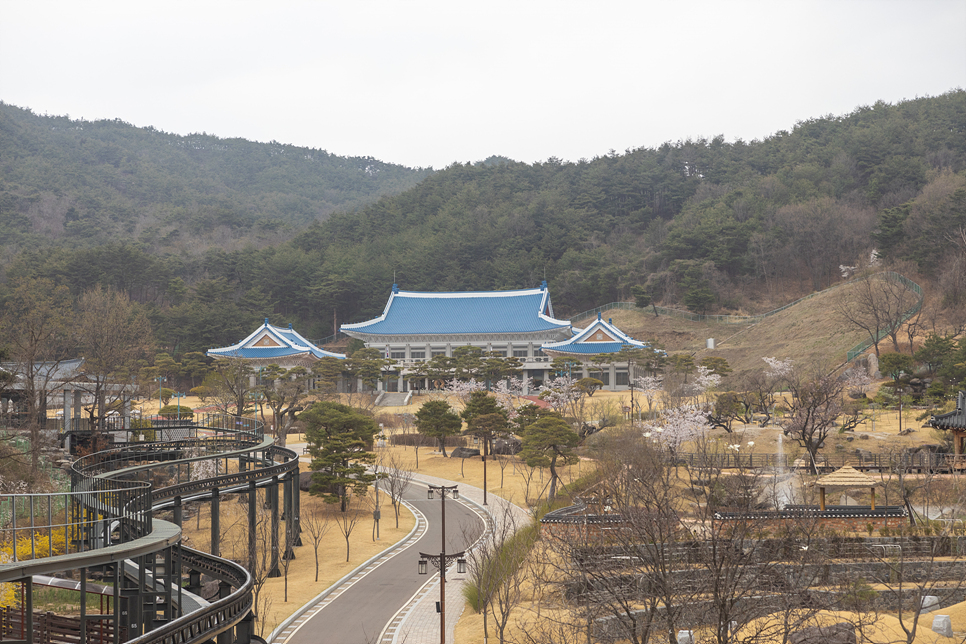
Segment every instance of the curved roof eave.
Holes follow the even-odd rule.
[[[401,291],[394,288],[381,315],[368,321],[341,325],[340,329],[351,337],[416,335],[425,336],[454,335],[516,334],[552,331],[558,329],[570,329],[570,322],[553,318],[548,289],[544,288],[506,291],[483,291],[448,293]]]

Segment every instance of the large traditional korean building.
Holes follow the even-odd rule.
[[[368,347],[377,348],[396,364],[383,386],[389,391],[406,391],[410,382],[404,377],[407,371],[438,355],[452,356],[454,348],[473,345],[494,354],[521,359],[525,375],[540,384],[551,376],[549,365],[554,355],[576,356],[583,363],[593,355],[618,352],[623,347],[647,348],[646,344],[636,341],[600,318],[584,329],[574,329],[569,321],[555,318],[547,285],[544,281],[539,288],[507,291],[445,293],[402,291],[395,284],[382,315],[366,322],[342,325],[341,330],[349,336],[363,340]],[[628,386],[627,364],[610,365],[603,373],[595,371],[593,376],[600,378],[608,389],[622,389]],[[572,375],[579,378],[588,365],[581,364]]]
[[[565,340],[573,336],[570,321],[555,319],[547,286],[544,281],[539,288],[507,291],[446,293],[402,291],[395,284],[382,315],[368,322],[341,325],[341,330],[349,336],[362,339],[367,345],[384,351],[385,357],[396,361],[396,371],[386,384],[388,391],[403,391],[409,386],[403,377],[405,370],[438,355],[452,356],[453,349],[462,346],[475,346],[498,355],[518,357],[524,364],[524,375],[538,381],[544,380],[550,361],[541,348],[545,343]]]
[[[266,317],[264,324],[239,343],[226,347],[207,350],[207,356],[219,359],[240,358],[257,367],[275,364],[287,369],[297,366],[309,367],[313,363],[324,357],[333,357],[344,360],[345,355],[326,351],[318,347],[295,331],[290,324],[288,329],[271,325]]]
[[[587,370],[587,374],[602,380],[606,389],[623,389],[629,386],[628,364],[613,363],[608,365],[601,371],[594,370],[592,374],[585,363],[596,355],[617,353],[625,348],[638,349],[650,349],[649,345],[633,339],[615,326],[610,318],[605,322],[598,312],[598,318],[582,330],[576,329],[572,337],[562,341],[542,345],[543,352],[552,357],[560,356],[573,358],[584,364],[579,371]]]

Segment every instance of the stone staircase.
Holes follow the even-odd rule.
[[[377,398],[375,405],[381,407],[406,406],[411,398],[411,392],[382,392]]]

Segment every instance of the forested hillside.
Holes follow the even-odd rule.
[[[554,159],[531,165],[500,159],[450,167],[427,176],[413,188],[308,225],[289,241],[243,248],[209,238],[204,253],[177,240],[200,235],[218,210],[214,205],[192,210],[161,187],[147,219],[118,217],[113,209],[90,206],[90,217],[124,230],[119,221],[142,222],[105,245],[39,247],[8,258],[6,278],[45,277],[67,284],[75,294],[95,283],[115,285],[149,307],[162,348],[179,352],[238,341],[262,317],[293,323],[313,338],[329,335],[336,324],[361,320],[380,313],[394,280],[409,290],[456,290],[530,287],[547,278],[558,317],[643,293],[664,304],[685,306],[699,312],[767,309],[841,280],[843,267],[868,265],[876,249],[881,263],[896,263],[942,289],[946,306],[966,305],[966,241],[956,235],[966,219],[966,91],[954,91],[938,97],[862,107],[849,114],[811,119],[762,141],[727,143],[723,137],[683,141],[568,164]],[[280,147],[272,169],[253,174],[205,146],[256,145],[207,137],[174,137],[179,143],[161,143],[157,133],[124,126],[131,139],[218,167],[218,190],[199,179],[197,193],[213,200],[246,197],[251,221],[278,221],[290,203],[313,203],[308,191],[297,199],[277,187],[308,181],[300,171],[307,151]],[[30,163],[9,159],[4,151],[2,172],[9,187],[8,165],[21,184],[89,185],[109,175],[101,184],[120,194],[135,184],[124,182],[125,156],[110,164],[76,165],[64,176],[37,154]],[[40,149],[51,134],[22,130],[20,148]],[[178,236],[158,244],[149,231],[163,219]],[[24,214],[17,214],[36,240],[43,228]],[[21,210],[2,208],[3,227]],[[315,220],[318,213],[285,221]],[[4,117],[5,130],[18,121]]]
[[[138,128],[118,120],[88,121],[34,114],[28,110],[0,103],[0,246],[39,247],[53,243],[68,246],[93,246],[120,239],[141,242],[148,251],[160,253],[176,250],[192,253],[211,245],[230,246],[246,242],[262,244],[288,238],[296,230],[337,210],[348,211],[413,186],[432,170],[412,169],[364,157],[339,157],[323,151],[274,142],[266,144],[202,134],[179,136],[149,128]]]

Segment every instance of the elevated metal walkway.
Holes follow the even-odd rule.
[[[253,633],[253,580],[249,570],[255,570],[255,512],[258,489],[263,487],[265,500],[272,507],[270,576],[278,576],[279,557],[288,555],[279,537],[279,524],[284,517],[285,544],[298,545],[298,457],[293,451],[275,446],[256,422],[226,416],[207,416],[199,423],[183,421],[180,427],[167,427],[197,437],[165,442],[130,443],[78,459],[71,468],[71,493],[18,495],[0,497],[0,516],[9,518],[0,533],[0,540],[31,550],[29,559],[18,561],[18,547],[13,547],[13,561],[0,564],[0,582],[22,582],[24,591],[19,631],[0,633],[0,643],[33,644],[35,637],[32,601],[32,576],[71,572],[80,578],[81,597],[85,597],[89,573],[96,575],[113,588],[113,614],[89,616],[82,598],[79,634],[70,641],[87,644],[93,625],[109,621],[113,644],[194,644],[213,640],[220,644],[248,644],[259,639]],[[220,557],[220,497],[230,493],[248,494],[248,566]],[[211,502],[211,554],[192,549],[180,543],[184,502],[201,499]],[[209,603],[199,597],[202,574],[219,581],[219,597]],[[172,508],[174,522],[156,519],[156,510]],[[54,543],[62,543],[66,553],[51,555]],[[279,486],[284,494],[280,503]]]

